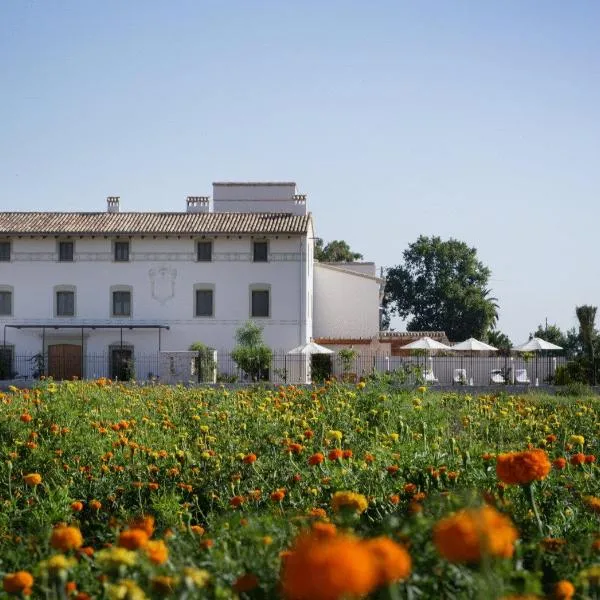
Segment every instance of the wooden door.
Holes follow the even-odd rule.
[[[57,344],[48,346],[48,375],[52,377],[56,380],[72,379],[74,377],[81,378],[82,373],[81,346],[72,344]]]

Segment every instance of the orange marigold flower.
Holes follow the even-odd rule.
[[[150,515],[145,515],[147,516],[138,517],[132,520],[129,524],[131,529],[140,529],[146,532],[147,536],[150,537],[154,534],[154,527],[155,521],[154,517]]]
[[[514,543],[518,537],[517,531],[509,519],[490,506],[485,506],[480,508],[463,510],[438,522],[434,529],[434,542],[439,552],[443,557],[452,562],[479,562],[483,556],[501,557],[506,558],[511,557],[514,551]]]
[[[566,580],[561,580],[555,584],[553,591],[553,597],[557,600],[571,600],[575,593],[575,587],[570,581]]]
[[[88,546],[89,547],[83,547],[78,550],[78,554],[84,555],[88,557],[92,557],[94,554],[94,550],[92,547]]]
[[[550,435],[546,436],[546,441],[549,443],[553,443],[557,440],[557,436],[553,434],[548,434]]]
[[[562,470],[566,467],[567,463],[566,459],[562,457],[560,457],[552,461],[552,466],[557,470]]]
[[[596,462],[596,456],[594,455],[586,455],[585,458],[585,463],[588,464],[592,464]]]
[[[570,459],[570,463],[575,466],[577,466],[581,465],[585,463],[585,455],[582,453],[577,453],[573,455],[572,455]]]
[[[152,563],[159,565],[166,563],[168,559],[168,548],[163,540],[157,540],[155,541],[150,541],[146,544],[145,551],[148,557]]]
[[[73,501],[70,506],[72,511],[75,512],[81,512],[83,509],[83,503],[80,501]]]
[[[548,456],[544,450],[538,449],[534,449],[521,452],[517,452],[502,454],[497,457],[496,471],[499,478],[504,482],[508,484],[528,484],[536,480],[544,479],[549,473],[551,466]]]
[[[79,529],[71,526],[58,526],[53,529],[50,540],[50,543],[52,547],[63,552],[80,548],[83,544],[83,538]]]
[[[559,550],[566,544],[566,540],[562,538],[552,538],[546,537],[541,542],[542,547],[547,551],[551,552],[555,552]]]
[[[245,455],[243,459],[243,462],[246,464],[252,464],[257,461],[257,457],[254,453],[250,453],[246,455]]]
[[[394,505],[395,505],[399,504],[400,500],[400,499],[399,495],[395,494],[393,494],[389,496],[389,501]]]
[[[598,552],[600,552],[600,538],[599,538],[595,540],[594,541],[592,544],[592,550]]]
[[[202,540],[200,544],[202,548],[207,549],[211,548],[214,544],[214,540],[213,540],[209,538]]]
[[[341,459],[343,456],[343,452],[340,448],[337,448],[333,449],[329,452],[328,457],[330,461],[335,461]]]
[[[23,476],[23,481],[24,479],[25,484],[31,487],[34,487],[38,485],[42,482],[42,477],[40,474],[36,473],[31,473]]]
[[[341,598],[360,597],[370,593],[377,584],[378,573],[372,556],[365,544],[349,536],[339,535],[326,539],[311,533],[303,533],[296,538],[290,554],[286,554],[283,563],[281,583],[284,598],[291,600],[337,600]]]
[[[18,572],[7,574],[3,579],[3,589],[8,593],[18,594],[22,592],[25,594],[30,591],[32,586],[33,586],[34,580],[33,576],[27,571],[18,571]]]
[[[327,515],[326,511],[322,508],[313,508],[308,512],[308,516],[312,517],[313,518],[319,518],[324,519],[328,516]]]
[[[585,496],[583,499],[586,506],[593,512],[598,513],[600,514],[600,498],[592,496]]]
[[[304,448],[301,444],[297,443],[290,443],[287,448],[290,453],[295,454],[301,454],[304,449]]]
[[[259,584],[259,581],[255,574],[249,573],[245,573],[236,579],[232,587],[236,593],[240,593],[249,592],[257,588]]]
[[[374,462],[375,461],[375,457],[374,455],[369,453],[365,453],[364,459],[367,464],[370,464]]]
[[[327,538],[335,536],[337,533],[337,527],[331,523],[317,522],[312,524],[312,533],[319,537]]]
[[[303,434],[306,439],[310,439],[314,436],[314,432],[311,430],[307,430],[303,432],[305,433]]]
[[[308,464],[311,466],[315,466],[324,462],[324,455],[321,453],[316,453],[311,456],[310,456],[308,460]]]
[[[348,509],[360,513],[364,512],[368,506],[368,502],[365,496],[357,493],[346,491],[339,491],[334,494],[332,498],[332,506],[335,512],[338,512],[344,509]]]
[[[386,470],[390,475],[394,475],[399,471],[399,467],[396,465],[391,465],[386,468]]]
[[[344,459],[348,459],[352,458],[353,454],[352,450],[348,449],[347,450],[343,450],[342,457]]]
[[[394,582],[406,579],[410,573],[412,564],[410,556],[404,547],[387,537],[381,536],[365,542],[366,547],[375,560],[378,577],[378,585],[387,585]]]
[[[270,499],[274,502],[280,502],[284,499],[286,494],[286,490],[284,489],[280,489],[275,491],[270,494]]]
[[[199,536],[201,536],[205,533],[205,529],[202,526],[198,525],[192,525],[190,528],[193,533]]]
[[[129,529],[120,533],[118,541],[118,546],[131,550],[136,550],[140,548],[144,548],[148,542],[149,538],[148,534],[143,529]]]
[[[238,495],[236,495],[229,500],[229,505],[235,508],[237,508],[241,506],[245,501],[245,500],[244,496]]]
[[[96,500],[92,500],[89,502],[89,506],[91,510],[98,511],[102,508],[102,505],[100,501]]]
[[[412,494],[416,493],[417,489],[417,486],[413,483],[408,483],[404,485],[403,490],[404,492],[408,494]]]
[[[28,423],[32,421],[32,416],[28,413],[24,413],[20,415],[20,420],[25,423]]]

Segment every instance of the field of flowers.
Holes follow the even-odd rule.
[[[381,381],[348,386],[332,382],[316,388],[242,389],[234,390],[115,384],[101,379],[94,382],[41,382],[35,389],[0,392],[0,575],[3,597],[140,599],[147,598],[284,598],[296,600],[372,597],[393,599],[470,598],[600,598],[600,489],[596,456],[600,450],[600,398],[563,399],[540,395],[478,397],[425,390],[393,390]]]

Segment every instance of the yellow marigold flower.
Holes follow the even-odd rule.
[[[571,435],[569,439],[571,443],[583,446],[585,442],[585,440],[584,436],[578,435]]]
[[[168,548],[163,540],[157,540],[153,541],[149,541],[145,547],[145,551],[147,555],[151,562],[155,564],[160,565],[164,564],[168,559]]]
[[[343,436],[342,432],[337,430],[329,430],[326,435],[326,439],[331,440],[341,441],[341,440]]]
[[[147,597],[141,588],[137,584],[135,581],[127,579],[126,580],[122,580],[115,584],[109,584],[107,587],[107,593],[109,600],[147,600]]]
[[[520,452],[515,452],[498,455],[497,459],[496,468],[497,475],[504,483],[511,484],[528,484],[534,481],[543,479],[547,476],[551,469],[551,465],[547,453],[543,450],[537,449]]]
[[[206,585],[210,580],[211,576],[209,572],[205,570],[191,567],[187,567],[183,569],[183,576],[185,580],[188,587],[194,587],[200,589],[206,586]]]
[[[23,481],[24,479],[25,484],[31,487],[34,487],[38,485],[42,482],[42,477],[40,474],[36,473],[31,473],[23,476]]]
[[[348,509],[353,510],[358,513],[364,512],[368,506],[368,501],[364,495],[348,491],[339,491],[334,494],[332,498],[332,506],[335,512],[338,512],[343,509]]]
[[[112,547],[114,548],[103,549],[96,553],[95,557],[96,563],[109,569],[116,569],[122,566],[132,566],[136,564],[137,558],[136,552],[120,547]]]
[[[325,538],[307,533],[303,533],[296,539],[290,553],[284,556],[281,584],[284,598],[292,600],[332,600],[361,597],[369,593],[376,587],[378,574],[372,557],[365,544],[350,536],[341,535]]]
[[[70,550],[79,549],[83,544],[83,538],[79,529],[71,526],[56,526],[51,534],[50,543],[53,548],[54,548],[64,552]]]
[[[53,556],[39,564],[40,569],[42,572],[46,572],[53,575],[62,575],[77,564],[77,560],[72,557],[68,557],[62,554],[58,554]]]
[[[421,393],[425,393],[427,391],[427,387],[425,386],[419,386],[417,389],[418,392]]]
[[[434,542],[439,552],[443,557],[452,562],[478,562],[485,556],[499,557],[506,558],[511,557],[514,551],[514,543],[518,537],[517,531],[509,519],[490,506],[485,506],[477,509],[463,510],[438,522],[434,528]]]
[[[3,588],[7,593],[18,594],[22,592],[26,593],[31,590],[34,582],[33,576],[27,571],[18,571],[18,572],[7,574],[3,579]]]
[[[571,600],[575,593],[575,588],[573,584],[569,581],[565,580],[561,580],[555,584],[553,592],[553,597],[557,600]]]

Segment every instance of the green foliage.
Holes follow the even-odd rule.
[[[476,250],[457,240],[442,241],[439,237],[421,236],[403,252],[403,264],[390,268],[386,274],[386,305],[390,311],[409,321],[406,328],[410,331],[445,331],[450,340],[462,340],[471,337],[481,338],[496,323],[498,306],[487,287],[491,272],[477,258]]]
[[[544,326],[540,324],[532,335],[561,347],[567,357],[572,357],[581,354],[582,349],[580,336],[578,331],[574,328],[564,332],[555,324]]]
[[[579,382],[571,382],[573,383],[568,383],[562,388],[557,390],[556,394],[559,396],[577,398],[587,397],[593,395],[593,391],[591,387],[583,383]]]
[[[251,379],[254,382],[264,379],[268,379],[268,372],[272,358],[272,350],[264,344],[262,336],[263,329],[259,325],[252,321],[248,321],[246,324],[236,330],[235,338],[238,344],[231,353],[232,358],[241,370],[245,372]]]
[[[490,329],[485,336],[485,341],[489,344],[498,349],[500,355],[508,355],[512,346],[512,343],[507,335],[502,332],[498,330]]]
[[[338,351],[338,360],[341,364],[344,375],[348,373],[352,367],[353,362],[358,355],[357,351],[351,348],[345,348]]]
[[[311,381],[320,383],[330,378],[332,373],[332,360],[331,355],[325,354],[315,354],[311,356]]]
[[[336,240],[333,241],[324,246],[324,242],[321,238],[317,238],[314,248],[314,258],[320,262],[352,262],[363,258],[362,254],[352,251],[346,241]]]
[[[195,359],[195,369],[198,382],[213,382],[214,372],[216,365],[214,358],[214,349],[207,346],[200,342],[195,342],[190,345],[189,350],[198,353]]]

